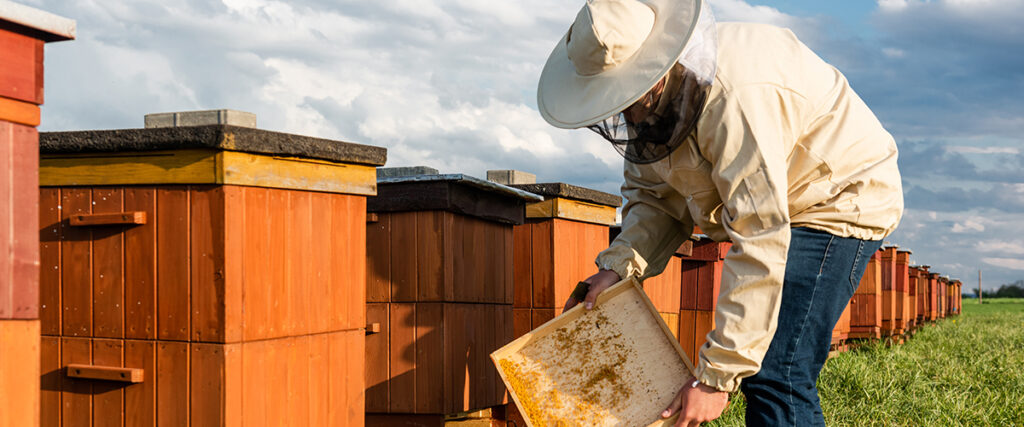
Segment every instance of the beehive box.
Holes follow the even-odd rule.
[[[594,261],[598,254],[608,246],[609,226],[615,223],[615,208],[621,205],[621,197],[565,183],[514,184],[510,186],[544,197],[543,201],[529,203],[525,209],[526,222],[515,226],[513,232],[514,336],[519,336],[557,316],[578,282],[597,272]]]
[[[882,293],[882,324],[881,331],[883,336],[896,335],[896,305],[898,297],[895,287],[896,279],[896,246],[886,246],[881,249]]]
[[[878,339],[881,335],[882,315],[881,252],[875,251],[869,260],[864,273],[850,302],[850,327],[849,338],[856,339]]]
[[[902,334],[908,332],[910,328],[910,303],[909,288],[910,284],[909,259],[912,251],[906,250],[898,250],[896,254],[895,274],[896,276],[895,289],[896,293],[895,297],[896,301],[895,329],[898,334]]]
[[[692,369],[688,358],[662,321],[635,279],[627,279],[601,293],[595,309],[590,311],[578,306],[496,351],[491,356],[518,407],[522,408],[528,425],[670,425],[671,421],[660,421],[660,413],[671,401]]]
[[[84,420],[193,426],[283,424],[287,420],[315,424],[362,424],[363,372],[365,269],[365,199],[376,192],[375,166],[384,163],[385,149],[228,125],[43,133],[40,182],[43,426]],[[112,369],[142,369],[142,383],[115,383],[68,376],[68,364],[95,365]]]
[[[39,365],[40,349],[38,203],[38,134],[36,129],[41,119],[40,106],[44,101],[44,43],[73,39],[76,33],[74,21],[13,2],[3,2],[0,6],[0,426],[34,426],[39,424]]]
[[[504,388],[486,356],[512,339],[513,269],[513,225],[524,223],[524,204],[542,200],[534,194],[460,174],[420,174],[389,176],[386,170],[378,182],[378,195],[368,202],[366,261],[368,272],[366,286],[367,323],[380,327],[366,336],[366,412],[374,423],[404,423],[412,415],[433,415],[422,419],[505,404]]]

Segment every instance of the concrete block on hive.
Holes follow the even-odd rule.
[[[399,167],[377,168],[377,175],[378,179],[383,178],[406,177],[422,175],[436,175],[440,172],[434,168],[426,166],[410,166],[406,167]]]
[[[515,170],[489,170],[486,174],[487,180],[493,182],[505,185],[513,185],[532,184],[536,183],[536,175],[527,172]]]
[[[252,113],[228,109],[159,113],[147,114],[144,118],[145,128],[186,127],[213,125],[228,125],[252,128],[257,128],[257,116]]]

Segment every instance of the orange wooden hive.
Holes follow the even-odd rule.
[[[540,201],[541,197],[524,191],[459,174],[442,175],[434,173],[391,176],[392,170],[383,170],[378,183],[378,196],[369,200],[367,229],[367,323],[380,329],[366,335],[366,411],[368,425],[437,425],[447,415],[505,404],[505,389],[488,355],[512,340],[513,268],[513,226],[524,222],[524,204]]]
[[[912,252],[905,250],[897,250],[894,268],[895,278],[893,299],[895,300],[894,329],[894,334],[901,335],[905,333],[909,330],[909,295],[908,291],[909,275],[909,257]]]
[[[938,319],[939,309],[939,273],[933,272],[929,272],[928,283],[928,318],[932,323]]]
[[[895,287],[896,279],[896,253],[897,249],[895,246],[887,245],[881,249],[882,254],[881,259],[882,283],[882,326],[881,331],[883,336],[897,335],[896,328],[896,305],[898,297]]]
[[[916,306],[917,308],[917,320],[918,328],[928,322],[928,306],[929,284],[929,271],[930,266],[926,265],[918,265],[918,274]]]
[[[695,367],[699,361],[699,351],[707,341],[706,336],[714,327],[714,316],[721,283],[724,260],[732,244],[728,242],[717,242],[700,235],[692,244],[692,250],[690,256],[681,256],[679,328],[679,341],[683,349],[690,358]]]
[[[908,319],[907,317],[908,330],[912,331],[916,329],[918,325],[917,314],[918,316],[917,297],[918,299],[917,290],[921,272],[918,266],[910,265],[908,268],[908,291],[907,304]]]
[[[860,282],[850,302],[850,326],[849,339],[877,339],[881,337],[882,314],[881,251],[876,251],[870,258]]]
[[[365,197],[376,193],[375,166],[385,163],[385,149],[220,124],[204,126],[45,133],[41,138],[40,194],[42,358],[42,425],[69,425],[85,419],[113,425],[130,424],[211,426],[274,425],[362,425],[363,417]],[[141,383],[72,377],[71,364],[91,365],[117,373],[142,371]]]
[[[938,280],[938,318],[945,318],[948,312],[949,307],[948,305],[949,285],[950,281],[948,276],[940,276]]]
[[[36,128],[40,123],[40,106],[44,100],[44,43],[74,39],[76,22],[35,9],[6,1],[0,9],[0,426],[34,426],[39,424],[39,360],[40,354],[39,275],[38,204],[38,134]]]
[[[512,184],[517,188],[542,196],[545,200],[526,205],[526,223],[514,227],[514,337],[518,337],[560,314],[566,301],[578,282],[597,272],[594,260],[600,252],[608,247],[609,228],[615,221],[617,207],[621,205],[621,197],[590,189],[562,183],[544,183],[540,184]]]
[[[512,187],[542,196],[545,200],[525,205],[526,223],[514,226],[513,237],[513,338],[519,337],[560,314],[568,297],[578,282],[597,272],[594,260],[600,252],[608,247],[609,227],[615,223],[616,208],[621,205],[621,197],[603,192],[564,183],[512,183]],[[520,425],[526,425],[514,403],[510,401],[506,408],[507,419],[514,420]]]

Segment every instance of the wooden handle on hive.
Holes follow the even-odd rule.
[[[130,368],[77,364],[70,364],[66,366],[66,374],[68,377],[90,379],[135,383],[140,383],[144,381],[144,370],[140,368]]]
[[[374,334],[382,332],[381,331],[381,324],[377,322],[373,322],[366,325],[366,335]]]
[[[133,211],[131,212],[110,213],[88,214],[75,214],[70,217],[69,222],[71,226],[87,226],[110,225],[132,225],[145,224],[147,219],[146,211]]]

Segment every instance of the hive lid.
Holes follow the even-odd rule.
[[[512,187],[543,196],[546,198],[558,197],[575,200],[593,203],[611,207],[620,207],[622,203],[620,196],[596,190],[565,183],[539,183],[535,184],[513,184]]]
[[[543,201],[542,197],[525,191],[486,181],[463,174],[434,174],[426,175],[387,177],[380,177],[377,182],[377,196],[367,200],[367,208],[369,212],[399,212],[441,210],[507,224],[522,224],[525,220],[525,209],[526,203]]]
[[[487,181],[464,174],[438,174],[434,175],[421,175],[389,177],[382,177],[378,179],[378,185],[382,186],[390,184],[409,183],[445,182],[464,185],[490,192],[501,194],[522,200],[526,202],[536,202],[543,201],[543,197],[530,192],[508,186]]]
[[[48,132],[40,132],[40,150],[42,154],[68,154],[79,153],[156,151],[205,148],[221,150],[325,160],[335,162],[380,166],[386,163],[387,153],[386,148],[230,125],[208,125],[204,126],[158,128]]]
[[[0,0],[0,23],[6,21],[26,28],[36,33],[31,35],[48,42],[70,40],[76,38],[76,21],[41,10],[6,0]]]

